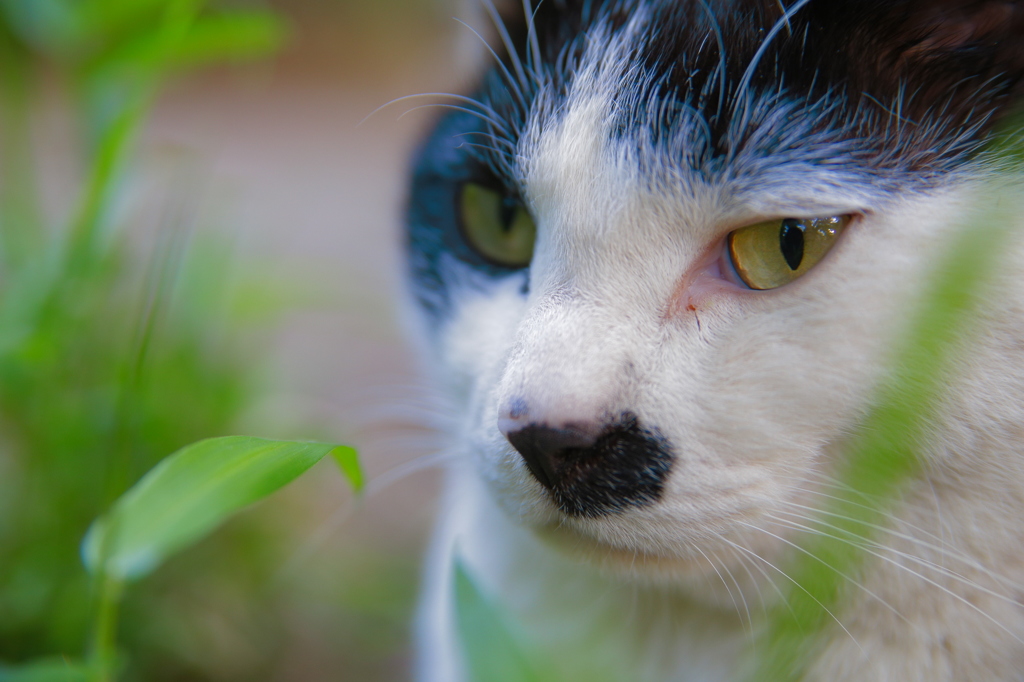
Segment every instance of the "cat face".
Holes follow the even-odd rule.
[[[441,119],[417,160],[408,214],[410,279],[437,374],[456,407],[458,468],[480,479],[510,517],[567,548],[603,562],[648,572],[708,571],[707,553],[779,552],[786,540],[752,530],[766,514],[801,503],[833,468],[883,371],[887,349],[918,294],[927,267],[967,206],[973,184],[988,168],[980,146],[1019,88],[1024,7],[1008,2],[795,2],[784,13],[777,2],[550,2],[505,34],[505,51],[473,96]]]

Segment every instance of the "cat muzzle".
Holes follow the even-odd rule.
[[[556,427],[541,423],[530,423],[523,426],[512,420],[503,420],[502,430],[511,445],[518,451],[534,478],[546,488],[561,511],[569,516],[593,518],[655,503],[660,498],[674,459],[669,443],[656,428],[644,428],[635,414],[625,413],[611,423],[569,424]]]

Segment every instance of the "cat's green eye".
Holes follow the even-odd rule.
[[[468,181],[462,185],[459,200],[460,221],[464,237],[471,247],[487,260],[504,267],[521,268],[528,266],[532,258],[536,233],[536,229],[533,219],[522,204],[498,192]]]
[[[804,219],[788,218],[760,223],[742,228],[731,233],[728,237],[728,248],[733,267],[738,275],[747,286],[760,290],[777,288],[798,278],[819,262],[833,246],[841,233],[850,221],[850,216],[833,216],[824,218]]]

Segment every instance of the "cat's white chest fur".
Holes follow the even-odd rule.
[[[568,556],[514,524],[489,500],[486,492],[469,477],[453,476],[449,483],[449,497],[431,554],[429,591],[418,624],[422,634],[418,678],[424,682],[470,682],[462,657],[454,612],[454,561],[460,561],[481,587],[510,617],[517,634],[526,636],[520,644],[543,643],[542,650],[567,680],[599,679],[603,681],[630,680],[636,682],[728,682],[735,679],[741,654],[751,635],[740,616],[697,604],[669,588],[647,585],[639,581],[622,582]]]

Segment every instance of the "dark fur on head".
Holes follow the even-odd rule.
[[[851,143],[847,152],[867,167],[929,174],[970,159],[989,131],[1018,98],[1024,76],[1024,3],[1014,0],[815,0],[783,3],[778,0],[543,0],[534,10],[535,50],[531,42],[531,31],[521,9],[505,13],[515,52],[503,58],[508,73],[515,74],[518,61],[532,76],[527,84],[513,83],[496,70],[482,89],[482,100],[501,114],[510,130],[519,131],[531,98],[542,84],[563,90],[584,47],[586,33],[602,27],[618,32],[640,8],[651,14],[644,43],[638,46],[637,61],[656,90],[633,100],[677,104],[699,113],[708,132],[707,154],[734,155],[764,121],[753,111],[768,98],[777,103],[790,102],[811,109],[817,131],[834,130]]]

